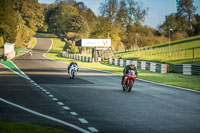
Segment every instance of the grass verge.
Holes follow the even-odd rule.
[[[36,125],[25,124],[13,122],[0,121],[0,133],[69,133],[69,132],[62,130],[54,128],[49,127],[45,127]]]
[[[200,79],[200,76],[188,76],[180,74],[168,73],[164,74],[151,72],[142,70],[138,70],[139,73],[138,78],[164,84],[170,85],[187,88],[200,91],[200,87],[199,83]],[[111,72],[119,74],[122,74],[123,68],[121,67],[110,65],[106,63],[91,63],[79,61],[77,61],[78,65],[80,66],[87,67],[100,70]],[[68,63],[72,62],[73,59],[69,59],[61,57],[60,51],[62,51],[62,48],[65,46],[59,42],[60,40],[59,38],[55,38],[52,40],[54,40],[52,48],[49,52],[45,54],[46,57],[60,61],[64,62],[68,62]]]

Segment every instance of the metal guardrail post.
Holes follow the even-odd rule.
[[[194,60],[194,55],[195,57],[194,52],[194,48],[192,49],[193,53],[193,58]]]

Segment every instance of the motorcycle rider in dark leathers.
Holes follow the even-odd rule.
[[[68,74],[69,72],[69,68],[70,70],[71,66],[75,64],[76,65],[78,69],[77,68],[77,72],[79,68],[77,62],[76,64],[76,60],[74,60],[69,64],[68,69]]]
[[[130,70],[134,70],[136,75],[136,78],[138,74],[136,69],[134,61],[133,61],[129,64],[131,65],[128,65],[124,68],[123,73],[121,84],[123,85],[124,79],[126,75],[129,71]]]

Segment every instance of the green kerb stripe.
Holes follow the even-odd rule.
[[[6,66],[16,72],[23,76],[24,76],[22,72],[21,74],[21,71],[17,68],[15,66],[11,61],[0,61],[0,64],[2,64]]]

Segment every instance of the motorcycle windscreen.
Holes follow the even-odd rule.
[[[133,70],[131,70],[130,73],[132,77],[135,75],[135,71]]]

